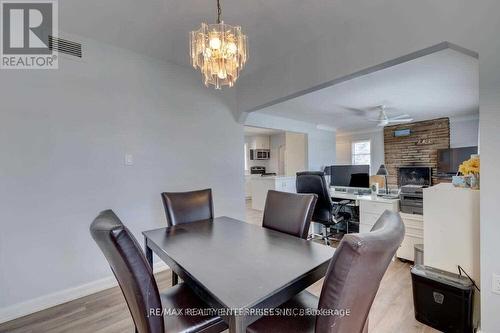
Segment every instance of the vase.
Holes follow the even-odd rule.
[[[479,174],[472,174],[470,177],[470,188],[474,190],[479,190],[480,187],[480,183]]]

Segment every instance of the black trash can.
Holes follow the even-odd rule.
[[[472,282],[466,277],[421,265],[416,265],[411,269],[413,292],[413,298],[415,314],[415,318],[419,321],[438,330],[449,333],[469,333],[473,332],[473,296],[474,288]]]

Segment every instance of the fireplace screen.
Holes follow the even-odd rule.
[[[399,186],[412,185],[431,186],[431,167],[399,167]]]

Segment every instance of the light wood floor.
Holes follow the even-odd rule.
[[[5,323],[0,325],[0,332],[33,333],[42,333],[46,332],[57,333],[67,332],[78,333],[103,333],[134,332],[133,324],[124,299],[119,288],[117,287],[94,294],[36,313]],[[410,266],[397,260],[391,264],[381,284],[370,314],[370,332],[377,333],[422,333],[439,332],[416,321],[413,314],[412,294],[410,275]],[[160,290],[167,289],[171,285],[170,270],[155,274]],[[252,210],[247,201],[247,222],[261,225],[262,215],[260,211]],[[308,289],[318,296],[321,289],[322,279]]]

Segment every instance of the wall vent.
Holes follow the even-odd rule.
[[[49,49],[55,51],[73,56],[80,58],[82,58],[82,44],[64,39],[55,37],[49,35]]]

